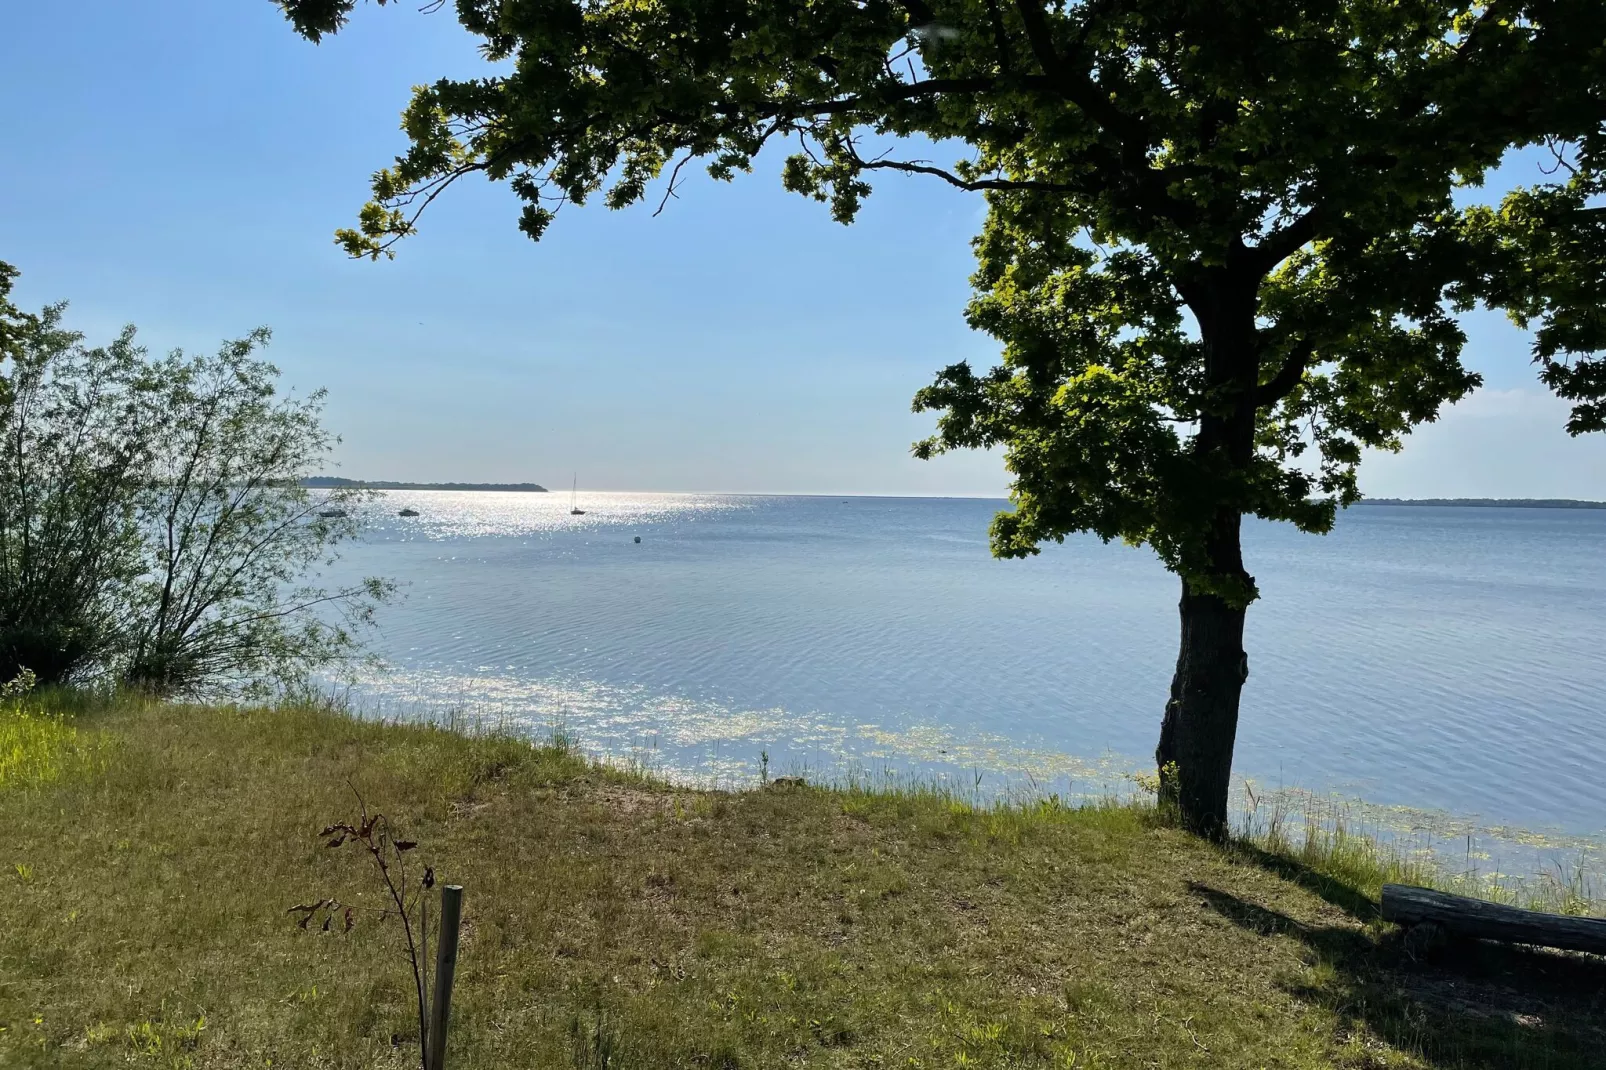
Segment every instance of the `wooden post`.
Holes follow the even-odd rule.
[[[444,1062],[451,995],[457,957],[463,890],[461,886],[447,885],[442,888],[440,927],[437,942],[436,976],[430,1010],[430,1022],[428,1034],[428,1056],[425,1070],[444,1070]]]

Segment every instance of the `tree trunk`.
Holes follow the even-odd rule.
[[[1243,633],[1247,607],[1233,605],[1217,595],[1191,592],[1185,581],[1179,607],[1181,630],[1180,650],[1156,752],[1162,805],[1175,813],[1187,829],[1211,838],[1220,838],[1227,830],[1228,791],[1242,686],[1248,674],[1247,655],[1243,649]]]
[[[1203,543],[1206,575],[1182,578],[1179,655],[1156,752],[1161,801],[1191,832],[1218,839],[1228,831],[1227,802],[1241,691],[1249,672],[1243,637],[1247,605],[1255,599],[1254,579],[1244,570],[1240,539],[1242,506],[1221,500],[1209,517]],[[1194,446],[1195,456],[1222,474],[1246,472],[1253,462],[1259,363],[1255,339],[1256,278],[1198,288],[1190,302],[1201,327],[1207,392],[1220,400],[1202,411]]]

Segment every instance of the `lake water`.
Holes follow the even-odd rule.
[[[346,553],[337,573],[389,575],[404,584],[404,599],[383,610],[376,646],[389,665],[362,678],[358,702],[386,713],[438,714],[455,706],[545,731],[557,723],[589,750],[692,779],[750,783],[767,751],[771,775],[802,769],[819,776],[910,773],[992,793],[1023,788],[1077,795],[1121,790],[1151,755],[1175,657],[1177,582],[1145,551],[1078,538],[1024,562],[990,558],[986,526],[1002,502],[977,500],[588,493],[576,518],[565,494],[393,492],[372,508],[377,526]],[[1248,618],[1250,668],[1236,750],[1236,778],[1360,797],[1388,807],[1450,811],[1485,823],[1598,835],[1606,817],[1606,511],[1357,506],[1325,538],[1254,522],[1245,531],[1246,559],[1264,594]]]

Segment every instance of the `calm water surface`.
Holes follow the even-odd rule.
[[[767,751],[772,772],[803,769],[837,777],[855,769],[920,774],[995,791],[1022,786],[1071,793],[1111,791],[1151,753],[1175,655],[1177,582],[1146,552],[1080,538],[1027,561],[995,561],[987,554],[986,525],[1002,503],[982,500],[586,494],[583,517],[570,517],[567,494],[392,492],[374,507],[377,527],[341,561],[341,574],[384,574],[404,583],[405,599],[383,611],[378,647],[389,666],[361,680],[360,697],[382,711],[439,712],[456,705],[544,730],[558,722],[591,751],[645,761],[685,778],[749,778]],[[1484,822],[1599,834],[1606,818],[1606,511],[1360,507],[1348,511],[1326,538],[1255,522],[1246,531],[1246,558],[1264,593],[1248,618],[1250,664],[1236,754],[1238,777],[1363,797],[1377,803],[1474,815]]]

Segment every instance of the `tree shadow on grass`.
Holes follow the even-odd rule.
[[[1318,968],[1310,979],[1289,986],[1293,996],[1329,1007],[1340,1017],[1340,1040],[1363,1044],[1366,1031],[1436,1067],[1543,1068],[1550,1070],[1606,1066],[1606,959],[1477,941],[1456,942],[1429,959],[1414,957],[1397,933],[1375,938],[1375,930],[1348,925],[1310,925],[1220,889],[1191,881],[1189,888],[1207,907],[1243,929],[1268,937],[1286,934],[1305,944]],[[1346,893],[1330,887],[1322,897],[1364,920],[1377,917],[1377,905],[1351,888]],[[1358,896],[1370,909],[1351,911],[1345,904]]]
[[[1371,922],[1380,916],[1378,903],[1367,895],[1341,880],[1314,870],[1297,860],[1267,851],[1250,843],[1234,842],[1231,848],[1234,855],[1304,888],[1363,923]]]

